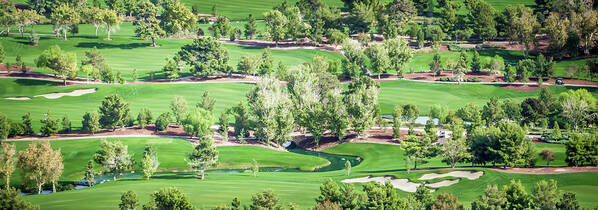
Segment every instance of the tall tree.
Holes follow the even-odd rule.
[[[182,3],[178,0],[169,0],[163,2],[162,6],[163,8],[163,12],[160,16],[161,21],[160,24],[161,28],[164,29],[167,35],[171,35],[176,34],[181,32],[186,33],[192,30],[196,27],[197,17]]]
[[[589,55],[590,51],[590,48],[594,46],[594,37],[598,31],[598,12],[594,10],[588,10],[573,16],[573,23],[577,26],[579,33],[579,37],[584,50],[584,55]]]
[[[229,57],[228,51],[222,45],[222,44],[212,37],[199,37],[194,39],[192,43],[182,46],[178,54],[183,62],[185,62],[192,67],[191,72],[194,76],[199,77],[211,76],[219,72],[226,72],[229,67],[228,65]]]
[[[42,136],[51,136],[57,133],[60,129],[60,124],[58,119],[54,119],[50,113],[45,113],[45,118],[39,121],[42,123],[42,127],[40,129]]]
[[[88,186],[90,187],[94,185],[95,183],[95,172],[93,164],[93,160],[89,160],[86,168],[85,175],[85,180]]]
[[[345,96],[345,102],[353,130],[359,137],[363,134],[365,130],[371,127],[376,117],[376,106],[378,98],[379,85],[374,80],[369,77],[363,76],[359,78],[355,78],[349,86],[349,90]]]
[[[69,78],[75,77],[78,70],[77,65],[77,58],[75,53],[71,53],[62,51],[58,45],[54,45],[48,49],[44,50],[40,56],[35,60],[37,67],[45,67],[50,69],[55,74],[60,78],[62,78],[65,86],[66,86],[66,79]]]
[[[270,74],[274,72],[273,69],[274,62],[272,54],[270,48],[268,47],[269,48],[265,48],[263,52],[260,60],[259,69],[259,74],[261,75],[265,75]]]
[[[291,101],[287,93],[280,88],[280,81],[272,76],[266,76],[258,80],[256,87],[248,93],[247,97],[252,111],[255,117],[255,135],[257,139],[268,143],[272,140],[278,144],[282,144],[291,138],[288,136],[292,131],[294,123],[294,117],[292,113]]]
[[[253,14],[249,14],[247,21],[247,22],[244,27],[245,28],[244,32],[246,40],[247,39],[253,39],[254,37],[257,33],[257,27],[255,17],[254,19]]]
[[[116,94],[107,96],[106,96],[102,102],[101,106],[99,107],[99,111],[100,117],[99,121],[102,127],[116,129],[116,127],[126,125],[125,119],[130,113],[129,104],[124,101],[124,99]]]
[[[94,161],[104,167],[106,173],[111,173],[113,176],[113,180],[116,180],[120,174],[131,168],[133,163],[132,156],[128,152],[128,146],[123,144],[119,141],[107,141],[103,138],[100,143],[100,148],[94,155]]]
[[[475,34],[480,38],[484,40],[489,39],[495,38],[497,36],[496,23],[495,19],[497,15],[495,9],[489,4],[483,0],[466,0],[465,3],[469,11],[469,19],[471,20]]]
[[[384,40],[384,46],[387,51],[390,62],[390,68],[395,70],[398,76],[402,76],[404,66],[413,58],[414,54],[414,50],[409,47],[408,43],[405,39],[401,38],[395,38],[391,39]]]
[[[537,208],[542,209],[557,209],[556,205],[559,194],[558,187],[556,181],[551,178],[548,182],[544,180],[540,180],[536,185],[536,186],[533,190],[533,198],[534,204]]]
[[[103,19],[104,27],[106,27],[107,34],[107,38],[104,40],[111,40],[110,36],[111,32],[115,32],[119,28],[121,23],[122,23],[122,19],[116,11],[107,9],[103,11]]]
[[[55,193],[56,191],[56,184],[58,180],[62,174],[64,169],[63,160],[62,154],[60,149],[55,150],[55,151],[50,148],[50,149],[47,156],[48,160],[48,167],[47,169],[48,179],[52,184],[52,192]]]
[[[21,37],[24,37],[24,33],[26,28],[31,26],[35,24],[41,23],[45,18],[34,10],[15,10],[12,14],[14,19],[13,19],[18,30],[21,34]],[[33,28],[30,29],[33,30]]]
[[[475,200],[472,204],[472,210],[482,210],[499,209],[503,209],[506,207],[507,203],[506,195],[504,191],[499,190],[497,186],[495,185],[487,185],[483,195],[479,196],[478,200]]]
[[[545,21],[545,29],[549,39],[549,51],[561,58],[565,53],[565,45],[568,38],[568,26],[570,25],[570,21],[567,17],[563,17],[558,13],[551,13]]]
[[[100,117],[98,113],[94,111],[95,112],[88,113],[90,112],[86,112],[83,117],[82,124],[82,130],[86,131],[92,134],[92,135],[100,130],[101,126],[99,121],[100,119]]]
[[[463,136],[461,136],[454,139],[450,139],[441,146],[441,150],[443,158],[442,161],[448,164],[453,168],[455,167],[457,163],[463,162],[468,159],[472,155],[468,151],[469,149]]]
[[[280,11],[276,10],[271,10],[271,11],[264,13],[264,17],[266,25],[265,37],[266,37],[270,40],[275,42],[277,46],[279,42],[285,39],[286,39],[288,30],[285,26],[288,24],[288,20]]]
[[[431,208],[433,210],[464,210],[463,206],[453,194],[449,193],[441,193],[437,195],[437,199],[432,203]]]
[[[201,100],[199,103],[197,103],[196,107],[202,108],[208,111],[212,112],[214,108],[216,101],[214,98],[210,97],[209,90],[208,92],[207,90],[203,92]]]
[[[189,166],[195,169],[199,169],[201,173],[201,179],[205,179],[205,170],[211,167],[216,165],[218,160],[218,152],[213,145],[213,141],[211,136],[203,136],[200,140],[199,144],[197,145],[189,156],[190,161],[188,163]]]
[[[201,139],[211,137],[213,133],[210,127],[214,124],[215,120],[214,116],[208,111],[202,108],[196,108],[191,110],[185,114],[183,118],[181,119],[181,123],[184,127],[185,132],[192,136],[196,136]]]
[[[0,209],[9,209],[30,210],[40,210],[39,206],[35,206],[25,199],[21,194],[20,190],[18,190],[14,188],[7,188],[9,189],[0,190],[0,200],[3,200],[0,204]]]
[[[3,177],[5,180],[5,184],[6,190],[10,190],[10,178],[15,169],[15,165],[17,160],[16,156],[16,149],[14,144],[4,143],[0,143],[2,150],[0,154],[0,177]]]
[[[51,158],[53,151],[48,141],[43,141],[40,143],[33,143],[29,144],[28,148],[19,152],[18,162],[17,165],[24,173],[25,180],[34,182],[37,189],[37,194],[41,194],[42,186],[52,179],[49,173],[51,169]]]
[[[420,139],[418,136],[410,135],[405,138],[403,146],[402,146],[405,151],[406,156],[410,156],[410,159],[414,161],[414,168],[412,169],[417,169],[418,162],[419,163],[425,162],[425,158],[430,158],[436,156],[436,147],[432,143],[431,139],[427,135]]]
[[[146,40],[151,38],[152,43],[151,47],[158,47],[158,45],[156,45],[156,39],[160,37],[165,35],[166,33],[160,26],[160,20],[159,20],[155,17],[152,16],[142,21],[137,21],[137,26],[135,30],[136,36]]]
[[[92,8],[85,9],[83,13],[84,14],[82,17],[83,22],[90,24],[92,24],[95,28],[95,35],[97,38],[99,28],[104,25],[103,12],[104,11],[97,7],[90,7]]]
[[[506,36],[512,41],[516,41],[525,46],[524,54],[527,58],[531,45],[535,43],[535,34],[538,27],[536,16],[531,8],[525,6],[521,4],[516,5],[518,6],[509,6],[505,9],[505,13],[507,20]]]
[[[388,55],[388,51],[383,46],[374,44],[369,46],[368,46],[365,51],[365,52],[368,57],[370,61],[370,64],[374,73],[378,74],[378,79],[380,79],[381,74],[386,72],[388,69],[390,65],[390,60]]]
[[[399,139],[400,137],[400,130],[402,115],[402,109],[400,106],[396,106],[394,107],[393,118],[393,138],[395,139]]]
[[[73,8],[68,4],[61,4],[60,6],[56,7],[53,11],[51,15],[51,20],[55,27],[58,32],[62,32],[64,35],[64,40],[67,40],[67,31],[74,25],[79,23],[81,19],[80,14]]]
[[[521,209],[532,208],[533,206],[532,196],[528,194],[520,180],[519,181],[511,180],[509,184],[504,186],[503,190],[505,193],[507,201],[506,209]]]
[[[136,193],[133,191],[129,190],[121,195],[121,202],[119,205],[119,209],[122,210],[135,210],[138,204],[138,199]]]

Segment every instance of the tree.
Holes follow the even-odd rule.
[[[218,120],[218,124],[219,126],[218,131],[221,135],[223,138],[223,140],[228,141],[228,134],[230,121],[230,116],[229,111],[226,111],[221,114]]]
[[[144,128],[147,126],[145,125],[151,124],[153,119],[152,112],[147,108],[142,108],[137,117],[138,124],[140,128]]]
[[[237,71],[244,74],[251,75],[255,75],[260,65],[260,58],[256,56],[252,55],[243,55],[237,65]]]
[[[597,100],[585,89],[579,89],[574,91],[570,90],[561,94],[559,99],[562,109],[561,115],[569,120],[569,122],[572,122],[575,130],[577,130],[580,125],[582,125],[593,116],[596,115],[590,113],[590,109],[595,109]]]
[[[369,7],[366,3],[362,2],[357,2],[352,5],[349,13],[348,22],[349,28],[351,33],[367,33],[374,24],[376,22],[376,18],[375,9],[371,7]]]
[[[596,144],[597,139],[598,141],[598,133],[594,132],[595,133],[590,133],[580,134],[574,133],[571,137],[566,145],[566,156],[565,161],[571,166],[579,166],[587,164],[596,164],[595,156],[598,152],[595,146],[591,146]]]
[[[472,21],[471,25],[473,25],[474,33],[480,38],[484,40],[489,39],[495,38],[497,36],[496,23],[495,19],[497,15],[495,9],[489,4],[483,0],[466,0],[465,3],[469,11],[468,17]]]
[[[504,191],[499,190],[497,186],[495,185],[487,185],[487,186],[484,192],[484,195],[482,195],[476,200],[472,203],[472,210],[485,210],[498,209],[502,209],[506,208],[507,202],[506,195]]]
[[[545,29],[549,39],[549,51],[555,54],[561,58],[566,53],[565,46],[566,42],[568,38],[568,26],[570,25],[570,21],[567,17],[563,17],[558,13],[551,13],[545,21]]]
[[[547,182],[545,180],[541,180],[537,183],[535,188],[533,190],[533,202],[536,207],[540,209],[557,209],[556,205],[559,193],[556,181],[552,179]]]
[[[594,36],[598,31],[598,12],[590,9],[584,12],[578,14],[574,14],[572,19],[574,24],[578,27],[580,42],[583,47],[585,56],[590,54],[590,48],[594,46]]]
[[[174,98],[170,105],[171,110],[175,118],[176,122],[180,123],[188,109],[188,106],[186,100],[181,96],[174,96]]]
[[[548,110],[545,104],[541,101],[535,98],[526,98],[521,104],[521,113],[523,118],[523,122],[524,124],[535,123],[540,119],[546,117],[546,114],[548,114]]]
[[[472,60],[472,68],[471,68],[473,73],[479,73],[481,70],[482,66],[480,57],[478,52],[476,51],[478,50],[474,50]]]
[[[540,154],[540,156],[541,156],[543,160],[547,162],[547,165],[549,165],[549,164],[553,159],[554,161],[554,154],[552,150],[547,148],[547,149],[542,150]]]
[[[61,175],[62,175],[64,167],[63,163],[63,159],[60,148],[55,151],[53,151],[50,147],[47,154],[48,161],[48,165],[46,169],[47,170],[48,178],[48,182],[49,180],[52,184],[52,192],[55,193],[56,191],[56,183]]]
[[[102,139],[100,143],[100,150],[96,151],[94,157],[94,161],[104,167],[106,173],[112,173],[113,177],[113,181],[117,179],[121,173],[131,168],[133,163],[132,156],[128,152],[128,146],[124,145],[119,141],[107,141]]]
[[[347,176],[350,176],[351,170],[351,163],[348,159],[345,163],[345,169],[347,173]]]
[[[171,58],[166,58],[167,63],[166,63],[162,69],[162,70],[171,81],[177,80],[179,77],[179,68],[178,64],[176,60]]]
[[[183,125],[185,132],[192,136],[197,136],[201,139],[206,138],[211,138],[213,133],[210,127],[214,124],[215,118],[210,112],[202,108],[196,108],[189,111],[185,115],[181,120],[181,125]]]
[[[554,62],[552,61],[552,57],[548,60],[540,53],[536,58],[536,68],[534,72],[534,74],[539,78],[537,79],[541,79],[541,77],[552,77],[554,74]]]
[[[421,139],[413,135],[410,135],[405,138],[404,143],[402,146],[404,148],[406,156],[410,157],[414,162],[414,169],[417,169],[417,164],[422,162],[426,158],[430,158],[436,156],[436,148],[432,144],[432,142],[430,138],[426,136]]]
[[[445,38],[446,35],[438,25],[428,25],[424,28],[425,32],[425,39],[431,42],[432,47],[436,48],[440,45],[440,41]]]
[[[228,35],[231,30],[231,26],[229,21],[227,20],[229,19],[224,16],[218,16],[216,22],[213,23],[211,29],[213,32],[213,38],[214,36],[217,40],[218,39],[222,36],[224,36]]]
[[[278,210],[282,209],[282,208],[279,203],[279,198],[277,194],[276,194],[271,190],[265,190],[261,193],[257,193],[253,195],[252,196],[252,204],[251,204],[249,209],[252,210],[268,209],[273,210]]]
[[[171,121],[171,118],[170,113],[166,112],[158,116],[158,117],[155,122],[156,130],[158,131],[162,131],[167,130],[168,127]]]
[[[205,136],[200,139],[200,143],[197,145],[189,156],[190,161],[188,163],[189,166],[195,169],[199,169],[201,173],[201,180],[205,179],[205,170],[208,168],[216,165],[218,160],[218,152],[213,145],[213,141],[211,136]]]
[[[50,176],[48,172],[51,170],[50,164],[51,158],[53,152],[48,141],[43,141],[40,143],[33,143],[29,144],[28,148],[19,152],[18,162],[17,164],[19,168],[23,171],[24,175],[26,181],[30,181],[34,182],[38,192],[36,193],[41,194],[42,186],[47,183],[48,180],[50,180]]]
[[[535,67],[535,62],[529,59],[525,59],[523,60],[519,60],[517,66],[517,76],[520,81],[524,83],[526,83],[529,81],[529,77],[531,73],[535,71],[536,65]]]
[[[254,19],[253,14],[249,14],[247,21],[247,22],[244,27],[245,28],[244,32],[246,40],[247,39],[253,39],[254,37],[257,33],[257,27],[255,17]]]
[[[195,208],[191,203],[187,195],[186,195],[180,190],[174,187],[167,188],[163,188],[151,194],[151,197],[149,202],[143,206],[143,209],[168,209],[189,210],[194,210]]]
[[[111,32],[115,32],[119,27],[122,22],[122,19],[115,10],[113,10],[105,9],[102,13],[103,15],[102,20],[103,18],[103,23],[106,28],[107,34],[107,38],[104,40],[111,40],[110,36]]]
[[[414,6],[412,1],[400,0],[394,0],[380,7],[380,9],[377,14],[379,31],[384,35],[385,39],[391,39],[396,37],[403,29],[407,27],[407,25],[417,14],[416,8]]]
[[[356,132],[359,138],[363,134],[365,130],[371,127],[376,116],[376,106],[378,99],[378,94],[379,86],[374,80],[369,77],[363,76],[359,78],[355,78],[351,84],[349,84],[349,90],[345,96],[345,102],[350,122],[352,122],[353,131]]]
[[[63,133],[67,133],[71,132],[72,129],[71,126],[72,125],[67,115],[65,115],[62,119],[61,124],[62,122],[62,131]]]
[[[211,96],[210,98],[209,90],[208,92],[207,90],[203,92],[202,99],[196,106],[196,107],[205,109],[206,110],[212,112],[216,101]]]
[[[90,112],[86,112],[83,117],[82,126],[82,130],[84,130],[88,132],[93,134],[99,131],[101,127],[100,126],[100,117],[98,113],[94,111],[95,112],[88,113]]]
[[[348,114],[347,109],[343,101],[342,90],[338,89],[334,89],[326,93],[323,100],[324,108],[328,122],[328,128],[332,135],[336,136],[338,141],[342,141],[345,136],[350,123],[348,119]]]
[[[509,184],[503,187],[503,191],[505,192],[507,203],[506,208],[509,209],[519,209],[532,208],[533,203],[532,198],[525,190],[525,189],[520,181],[511,180]]]
[[[441,193],[437,195],[437,199],[432,203],[431,208],[433,210],[460,210],[464,209],[463,206],[453,194],[449,193]]]
[[[486,121],[486,126],[495,125],[501,121],[505,118],[505,114],[500,102],[499,103],[498,98],[494,97],[491,97],[489,102],[482,108],[482,117],[487,120]]]
[[[4,140],[7,139],[10,133],[11,126],[11,122],[8,118],[7,116],[2,113],[0,113],[0,140]]]
[[[558,126],[558,122],[555,122],[554,126],[550,135],[550,138],[555,140],[559,140],[563,137],[562,136],[559,125]]]
[[[388,70],[390,63],[388,52],[383,46],[374,44],[369,46],[368,46],[365,51],[365,52],[369,59],[373,72],[378,74],[378,79],[380,79],[380,75]]]
[[[192,30],[196,27],[197,20],[197,16],[193,15],[192,13],[184,4],[177,0],[170,1],[164,1],[162,5],[163,9],[163,12],[160,16],[161,21],[159,26],[165,31],[167,35],[171,35],[176,34],[181,32],[186,33]]]
[[[4,61],[5,57],[5,51],[3,46],[1,44],[0,46],[0,63],[2,63]]]
[[[265,75],[273,73],[273,64],[274,62],[272,54],[270,48],[266,48],[263,52],[260,61],[259,70],[259,74],[261,75]]]
[[[140,38],[145,40],[150,39],[152,40],[152,47],[158,47],[155,40],[160,37],[166,35],[166,33],[160,26],[160,20],[158,20],[155,16],[151,16],[143,21],[139,21],[137,22],[137,26],[135,30],[136,35]]]
[[[24,37],[25,28],[26,28],[34,24],[40,23],[43,20],[45,20],[44,16],[40,15],[36,11],[32,10],[15,10],[12,14],[8,14],[13,16],[15,23],[22,37]]]
[[[498,55],[495,55],[490,62],[490,70],[493,74],[497,74],[504,70],[504,59]]]
[[[82,65],[91,65],[96,69],[101,70],[99,69],[104,69],[105,65],[105,60],[100,51],[98,51],[95,45],[91,50],[85,52],[85,57],[82,61]]]
[[[102,10],[98,7],[91,7],[83,11],[84,12],[82,17],[83,21],[81,22],[85,22],[91,24],[95,27],[95,35],[97,38],[98,34],[98,29],[106,23],[104,23],[103,14],[103,10]]]
[[[258,162],[254,159],[252,159],[251,169],[251,173],[252,172],[254,177],[257,177],[257,173],[259,172],[259,166]]]
[[[515,67],[510,66],[512,65],[508,65],[504,68],[506,69],[503,80],[508,83],[512,83],[515,82],[517,72],[516,74],[516,72]]]
[[[405,201],[399,198],[396,190],[389,181],[383,185],[376,182],[369,182],[363,186],[364,195],[362,206],[365,209],[407,209]]]
[[[41,120],[42,126],[40,130],[42,136],[51,136],[57,133],[60,129],[58,119],[54,119],[49,113],[45,113],[45,119]]]
[[[145,154],[142,162],[142,166],[144,175],[146,178],[146,180],[149,180],[155,171],[154,165],[151,157],[147,154]]]
[[[430,71],[436,75],[438,76],[440,75],[442,71],[442,67],[441,60],[439,53],[436,53],[434,56],[433,60],[428,64],[430,67]]]
[[[15,169],[15,164],[17,160],[15,155],[16,153],[16,149],[14,144],[4,143],[0,143],[0,146],[2,146],[2,153],[0,153],[0,177],[3,177],[5,180],[5,184],[6,190],[10,190],[10,178]]]
[[[498,156],[499,160],[509,167],[518,166],[534,166],[537,155],[534,151],[534,146],[530,139],[525,137],[527,130],[514,123],[500,122],[497,127],[500,131],[495,138],[497,139],[497,148],[489,148],[490,151],[495,152]],[[530,152],[534,154],[529,154]]]
[[[75,53],[69,53],[61,50],[58,45],[54,45],[48,49],[44,50],[40,56],[35,60],[37,67],[44,67],[48,68],[55,74],[60,78],[62,78],[65,86],[66,86],[66,79],[74,77],[76,74],[78,69],[77,66],[77,58]]]
[[[557,209],[570,210],[577,210],[582,209],[579,205],[578,201],[577,201],[575,193],[571,192],[565,192],[561,198],[557,203],[556,205]]]
[[[264,18],[266,25],[266,31],[264,36],[268,38],[270,41],[274,41],[278,47],[278,43],[286,38],[287,36],[288,29],[285,27],[288,23],[288,19],[280,11],[276,10],[272,10],[265,13],[264,14]]]
[[[450,139],[441,146],[441,150],[443,157],[444,157],[442,161],[448,164],[453,168],[455,167],[457,163],[462,162],[466,160],[472,156],[468,152],[469,148],[466,143],[464,137],[457,135],[456,139]]]
[[[507,15],[508,22],[506,30],[506,34],[510,40],[519,42],[525,46],[524,54],[527,58],[531,43],[534,44],[535,38],[535,33],[538,26],[536,15],[534,14],[532,9],[521,4],[519,4],[515,7],[507,7],[505,12]]]
[[[99,113],[100,117],[99,121],[101,126],[105,128],[111,128],[114,130],[119,126],[123,126],[127,123],[125,121],[127,116],[129,116],[130,109],[129,108],[129,104],[124,101],[121,97],[116,94],[112,95],[106,96],[102,102],[102,104],[99,108]]]
[[[53,24],[54,24],[55,28],[58,32],[62,32],[64,35],[64,40],[67,40],[67,31],[74,25],[79,23],[81,18],[80,19],[80,14],[67,3],[68,4],[62,4],[54,9],[51,15],[51,19]]]
[[[93,162],[92,160],[89,160],[87,166],[85,173],[85,180],[88,186],[90,187],[94,185],[95,183],[95,173],[94,169]]]
[[[25,199],[23,197],[25,196],[22,196],[20,191],[14,188],[8,188],[6,189],[0,189],[0,200],[3,202],[0,202],[0,209],[9,209],[30,210],[40,210],[39,206],[35,206]]]
[[[180,56],[181,60],[192,66],[191,72],[194,76],[199,77],[211,76],[218,72],[226,72],[229,67],[228,66],[229,55],[227,50],[222,45],[222,44],[212,37],[199,37],[194,39],[192,43],[182,46],[178,54]]]
[[[119,209],[122,210],[134,210],[138,204],[138,199],[136,193],[130,190],[121,195],[121,202],[119,205]]]
[[[251,110],[255,117],[255,135],[258,140],[263,141],[269,144],[272,139],[276,144],[281,144],[285,142],[289,139],[289,135],[292,131],[294,123],[294,118],[291,109],[291,101],[287,93],[280,88],[280,81],[272,76],[265,76],[258,80],[256,87],[252,90],[247,95]]]
[[[400,129],[402,116],[402,109],[400,106],[396,106],[394,107],[393,122],[393,138],[395,139],[399,139],[400,137]]]

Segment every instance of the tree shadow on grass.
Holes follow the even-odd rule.
[[[481,50],[477,52],[482,56],[495,57],[493,56],[498,55],[502,57],[505,61],[512,62],[516,62],[524,58],[521,51],[511,50]]]
[[[55,85],[56,83],[57,82],[47,81],[38,80],[24,79],[17,79],[16,78],[15,83],[21,86],[34,86],[51,85]]]
[[[76,45],[76,47],[83,48],[93,48],[94,46],[99,49],[115,48],[126,49],[131,49],[145,47],[147,47],[151,44],[147,43],[138,43],[118,44],[103,43],[93,42],[81,42]]]

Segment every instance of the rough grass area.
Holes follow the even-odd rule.
[[[149,201],[149,194],[163,187],[174,186],[184,191],[198,208],[209,208],[223,204],[229,204],[233,197],[238,197],[243,204],[250,204],[251,195],[264,189],[271,189],[279,195],[283,204],[290,202],[298,203],[304,210],[314,206],[314,200],[319,193],[319,185],[328,178],[338,181],[348,178],[354,178],[368,176],[383,176],[387,175],[414,180],[427,173],[447,173],[451,169],[419,170],[407,174],[405,170],[403,150],[399,146],[362,143],[347,143],[325,150],[325,152],[355,155],[360,156],[363,160],[360,165],[353,167],[351,176],[346,176],[345,171],[317,172],[260,172],[255,179],[250,173],[230,174],[208,173],[208,178],[204,180],[198,180],[188,173],[162,173],[147,181],[140,178],[127,178],[120,181],[103,184],[92,188],[45,195],[32,195],[25,198],[45,209],[78,209],[84,206],[88,209],[101,209],[114,208],[119,204],[121,194],[130,189],[137,193],[141,203]],[[481,168],[475,168],[467,170],[482,170],[485,174],[477,180],[464,179],[459,183],[446,187],[439,188],[438,192],[450,192],[455,194],[466,207],[482,193],[487,184],[505,185],[512,179],[521,180],[530,193],[536,182],[543,179],[556,179],[561,190],[566,191],[576,192],[581,205],[587,208],[594,207],[597,203],[592,197],[598,186],[598,181],[594,180],[597,173],[581,173],[546,175],[509,174]],[[230,155],[240,156],[239,161],[248,163],[252,160],[243,156],[255,152],[244,149],[231,153],[227,153],[221,150],[220,158]],[[436,158],[428,163],[420,166],[424,168],[437,167],[447,167]],[[255,157],[267,157],[265,153],[255,154]],[[401,197],[407,196],[406,192],[398,191]]]

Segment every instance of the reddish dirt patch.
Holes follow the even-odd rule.
[[[589,166],[585,167],[552,167],[530,168],[491,168],[496,171],[508,173],[529,174],[556,174],[567,173],[590,172],[598,172],[598,167],[592,166]]]
[[[151,135],[174,136],[184,136],[188,135],[184,131],[183,126],[178,126],[174,124],[170,124],[167,130],[163,131],[156,131],[155,126],[151,124],[142,129],[137,126],[127,127],[125,130],[117,129],[113,131],[112,129],[103,129],[93,135],[84,131],[74,131],[70,133],[60,133],[50,137],[44,137],[39,135],[25,136],[18,136],[13,139],[21,139],[25,140],[32,137],[51,140],[52,139],[74,137],[82,137],[105,136],[111,136],[134,135]]]
[[[22,69],[14,64],[11,64],[11,73],[22,73]],[[5,64],[0,64],[0,71],[7,71],[7,65]],[[33,68],[34,67],[27,66],[26,68],[26,72],[30,72]]]
[[[360,137],[353,133],[348,134],[343,141],[339,141],[335,136],[329,135],[325,135],[321,137],[319,145],[316,149],[312,136],[306,136],[302,135],[296,136],[293,139],[299,147],[312,150],[319,151],[347,142],[360,143],[392,144],[396,145],[400,144],[400,141],[404,139],[404,137],[408,135],[408,130],[401,130],[401,138],[398,140],[392,138],[393,133],[393,129],[369,129],[365,134]]]
[[[501,85],[502,88],[513,90],[524,91],[533,91],[539,89],[543,87],[545,87],[545,85],[541,86],[537,85],[529,85],[515,84],[512,84],[508,85]]]

